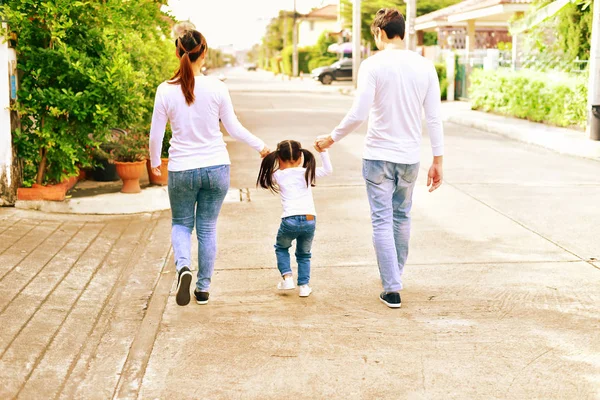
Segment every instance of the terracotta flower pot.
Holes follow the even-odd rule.
[[[53,185],[43,185],[33,184],[31,188],[19,188],[17,191],[17,196],[18,200],[27,201],[36,201],[40,200],[53,201],[64,201],[66,197],[66,193],[75,186],[79,179],[78,176],[74,176],[65,180],[59,184]]]
[[[151,165],[151,160],[147,160],[147,170],[150,183],[156,185],[161,185],[163,186],[168,184],[168,158],[161,158],[161,164],[160,166],[161,176],[153,175]]]
[[[115,162],[117,173],[123,182],[123,185],[121,191],[123,193],[140,193],[141,191],[139,180],[144,171],[144,167],[146,163],[146,160],[142,161],[136,162]]]
[[[50,185],[45,186],[34,184],[31,188],[18,188],[17,192],[17,196],[18,200],[25,201],[35,201],[39,200],[56,201],[61,201],[65,200],[67,189],[66,184]]]

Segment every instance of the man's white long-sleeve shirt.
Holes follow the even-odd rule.
[[[428,131],[434,157],[443,155],[444,145],[439,80],[433,63],[414,52],[403,50],[384,50],[367,59],[361,64],[358,77],[358,87],[353,107],[340,124],[331,134],[333,140],[337,142],[356,129],[368,118],[369,122],[363,159],[378,160],[404,164],[414,164],[420,161],[422,132],[422,117],[424,108]]]
[[[170,142],[168,171],[180,171],[201,168],[218,165],[230,164],[230,160],[219,124],[220,118],[228,133],[235,139],[244,142],[256,150],[261,151],[265,147],[264,142],[252,134],[242,126],[235,114],[227,86],[218,79],[207,76],[196,76],[194,92],[195,100],[193,104],[187,105],[180,85],[174,85],[164,81],[157,89],[150,136],[150,148],[151,164],[153,168],[159,166],[163,138],[167,121],[170,122],[173,135]]]

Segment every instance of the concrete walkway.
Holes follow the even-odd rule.
[[[600,165],[596,161],[566,156],[452,123],[446,123],[446,183],[437,193],[429,194],[424,186],[430,151],[425,140],[421,173],[415,195],[411,254],[406,270],[402,310],[390,310],[378,302],[380,283],[371,242],[368,206],[361,176],[362,131],[348,137],[331,151],[335,176],[319,182],[314,191],[318,214],[318,228],[313,250],[312,296],[302,300],[296,293],[278,294],[273,241],[280,213],[279,198],[253,188],[259,161],[256,153],[239,143],[228,144],[232,159],[232,187],[247,194],[244,201],[225,203],[219,223],[219,250],[209,305],[177,307],[173,295],[175,277],[169,240],[170,220],[168,211],[120,217],[54,215],[11,209],[0,210],[0,398],[127,399],[279,399],[283,396],[296,399],[438,399],[595,399],[600,397],[600,254],[597,206],[600,202]],[[274,147],[278,140],[295,138],[307,146],[317,134],[327,133],[340,120],[352,99],[342,96],[278,92],[255,94],[232,92],[242,122]]]

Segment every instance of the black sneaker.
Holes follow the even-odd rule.
[[[189,304],[191,296],[190,295],[190,287],[192,279],[192,273],[188,267],[183,267],[178,274],[178,280],[176,292],[176,301],[179,306],[184,306]]]
[[[195,290],[194,293],[196,300],[197,304],[204,305],[208,303],[209,297],[209,292],[202,292]]]
[[[397,292],[392,292],[388,293],[383,291],[380,295],[380,301],[387,305],[388,307],[393,308],[400,308],[401,306],[401,298],[399,293]]]

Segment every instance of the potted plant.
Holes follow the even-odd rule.
[[[90,174],[93,180],[100,182],[106,182],[117,181],[120,179],[117,173],[115,164],[110,161],[109,155],[119,144],[108,140],[108,142],[102,144],[97,148],[92,151],[92,156],[95,165],[93,169],[90,170]]]
[[[116,166],[117,173],[123,182],[122,193],[137,193],[141,192],[139,180],[144,171],[145,166],[148,154],[148,136],[134,131],[120,136],[118,145],[109,154],[109,158]]]
[[[163,185],[163,186],[168,184],[168,165],[169,155],[170,141],[172,137],[172,132],[169,124],[166,129],[165,134],[162,145],[161,154],[161,164],[160,166],[161,176],[156,175],[152,172],[151,161],[149,158],[147,161],[147,170],[149,178],[150,183],[156,185]]]

